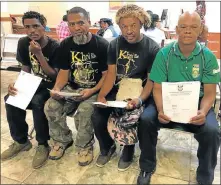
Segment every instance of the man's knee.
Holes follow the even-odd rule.
[[[78,109],[79,114],[84,114],[86,116],[90,116],[90,118],[93,112],[94,108],[94,107],[91,103],[85,102],[83,102],[79,104]]]
[[[91,116],[91,118],[93,125],[95,128],[98,127],[105,122],[107,122],[108,119],[110,114],[110,110],[107,109],[109,108],[104,108],[94,107],[94,110]]]
[[[139,123],[140,127],[150,127],[154,125],[154,124],[157,120],[157,118],[152,116],[148,114],[142,113],[144,114],[141,114]]]
[[[46,100],[47,102],[48,97],[43,97],[43,96],[39,94],[35,94],[32,99],[30,103],[31,103],[32,110],[33,109],[38,108],[42,108],[43,110]]]
[[[218,126],[218,123],[214,124],[209,124],[207,125],[206,123],[204,130],[204,131],[208,136],[212,136],[219,135],[220,134],[220,130]]]
[[[49,117],[47,116],[51,114],[49,113],[55,113],[60,107],[61,106],[58,101],[52,98],[49,98],[46,102],[44,106],[44,111],[47,117]]]

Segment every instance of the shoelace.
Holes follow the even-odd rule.
[[[79,151],[79,155],[82,156],[86,156],[91,150],[92,149],[82,149]]]

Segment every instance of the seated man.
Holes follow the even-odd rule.
[[[115,100],[118,89],[114,85],[116,79],[116,85],[122,78],[130,78],[141,79],[145,86],[140,96],[128,103],[129,109],[132,104],[134,109],[142,105],[142,102],[146,101],[147,107],[152,107],[153,100],[150,95],[152,90],[153,84],[148,78],[148,74],[151,70],[152,64],[156,55],[159,50],[158,44],[151,39],[141,33],[140,30],[144,25],[145,30],[150,25],[151,21],[150,16],[142,8],[135,5],[127,5],[119,9],[116,15],[116,21],[122,31],[122,35],[111,42],[109,46],[108,55],[108,72],[101,90],[98,96],[97,102],[98,101],[106,104],[106,98],[110,100]],[[95,134],[99,142],[100,148],[100,154],[97,160],[96,164],[98,167],[102,167],[110,160],[116,149],[116,146],[113,140],[108,133],[107,124],[108,118],[113,109],[109,108],[102,108],[96,107],[92,116],[92,121],[94,126]],[[118,170],[123,171],[128,169],[133,161],[134,149],[134,145],[126,145],[123,150],[118,165]]]
[[[51,93],[51,97],[47,102],[45,106],[45,112],[49,122],[50,135],[54,142],[53,146],[49,155],[50,159],[55,160],[60,159],[63,155],[66,149],[73,144],[72,132],[67,125],[66,120],[66,115],[72,111],[77,109],[77,112],[75,116],[75,124],[78,131],[76,137],[75,144],[78,150],[78,159],[79,165],[84,166],[90,164],[93,159],[93,153],[94,133],[91,121],[91,115],[93,112],[93,106],[92,102],[95,102],[97,98],[97,93],[100,89],[105,77],[107,66],[106,62],[107,58],[107,52],[108,42],[104,39],[96,35],[91,34],[89,31],[90,24],[88,14],[86,10],[80,7],[73,7],[68,13],[68,22],[69,28],[73,36],[65,39],[61,42],[58,55],[58,65],[60,69],[53,91],[61,91],[76,92],[81,94],[81,96],[70,99],[65,99],[56,93]],[[67,84],[69,80],[69,86]],[[69,72],[70,74],[70,80],[69,77]]]
[[[38,141],[38,145],[37,150],[32,163],[33,168],[38,168],[42,166],[46,161],[48,157],[49,152],[49,148],[48,144],[49,136],[48,122],[44,113],[44,105],[50,96],[49,92],[46,88],[52,88],[54,84],[57,75],[57,71],[55,68],[55,52],[59,45],[56,41],[50,38],[45,35],[45,26],[44,17],[37,12],[30,11],[23,14],[22,20],[24,27],[28,36],[21,38],[18,42],[17,54],[16,58],[22,65],[22,70],[26,72],[31,73],[31,69],[35,75],[41,77],[43,79],[40,85],[30,103],[27,109],[32,109],[34,126],[36,133],[36,140]],[[7,118],[9,124],[10,132],[14,142],[9,148],[1,154],[1,159],[4,160],[9,159],[13,157],[22,151],[28,150],[33,146],[28,139],[28,125],[25,120],[26,118],[26,111],[10,105],[5,103],[6,108]],[[16,95],[16,88],[13,88],[14,84],[10,84],[8,88],[8,93],[12,96]],[[5,98],[5,102],[8,98],[8,94]]]
[[[138,178],[138,184],[149,184],[152,173],[154,173],[156,166],[156,150],[158,131],[158,127],[165,127],[170,128],[181,127],[188,131],[193,132],[195,138],[199,143],[197,154],[199,161],[199,165],[196,173],[197,182],[200,184],[212,184],[214,177],[214,172],[217,162],[217,155],[220,144],[220,132],[216,118],[212,107],[216,96],[216,85],[219,81],[219,73],[217,60],[214,54],[207,48],[200,45],[197,41],[197,37],[199,36],[201,29],[201,23],[199,15],[195,12],[194,13],[184,12],[179,18],[176,30],[178,37],[178,42],[172,43],[161,49],[157,55],[152,68],[150,76],[150,79],[154,81],[154,88],[153,93],[158,112],[158,118],[160,122],[141,122],[140,128],[142,128],[143,136],[143,140],[145,140],[145,148],[146,154],[144,157],[143,164],[141,168],[145,173]],[[191,119],[189,124],[184,124],[172,122],[168,116],[164,114],[162,100],[162,82],[184,82],[187,81],[201,81],[201,89],[199,97],[199,110],[197,115]]]
[[[115,30],[115,27],[114,27],[111,19],[107,18],[103,18],[101,19],[100,20],[100,25],[101,29],[98,31],[97,35],[102,36],[104,38],[118,37],[119,33]]]

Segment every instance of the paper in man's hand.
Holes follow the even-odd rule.
[[[189,123],[191,118],[197,115],[199,98],[200,90],[200,82],[196,81],[192,82],[192,81],[188,82],[173,82],[175,83],[169,82],[164,82],[163,81],[162,86],[163,110],[165,115],[171,118],[171,121],[181,123]]]
[[[33,97],[35,93],[41,82],[42,78],[35,76],[32,74],[21,71],[14,85],[14,86],[17,90],[17,94],[14,96],[9,96],[6,102],[6,103],[19,108],[25,110]]]

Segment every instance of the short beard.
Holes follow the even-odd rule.
[[[88,34],[84,34],[84,35],[77,36],[73,36],[73,40],[75,44],[76,43],[78,45],[82,45],[87,43],[88,39]]]

